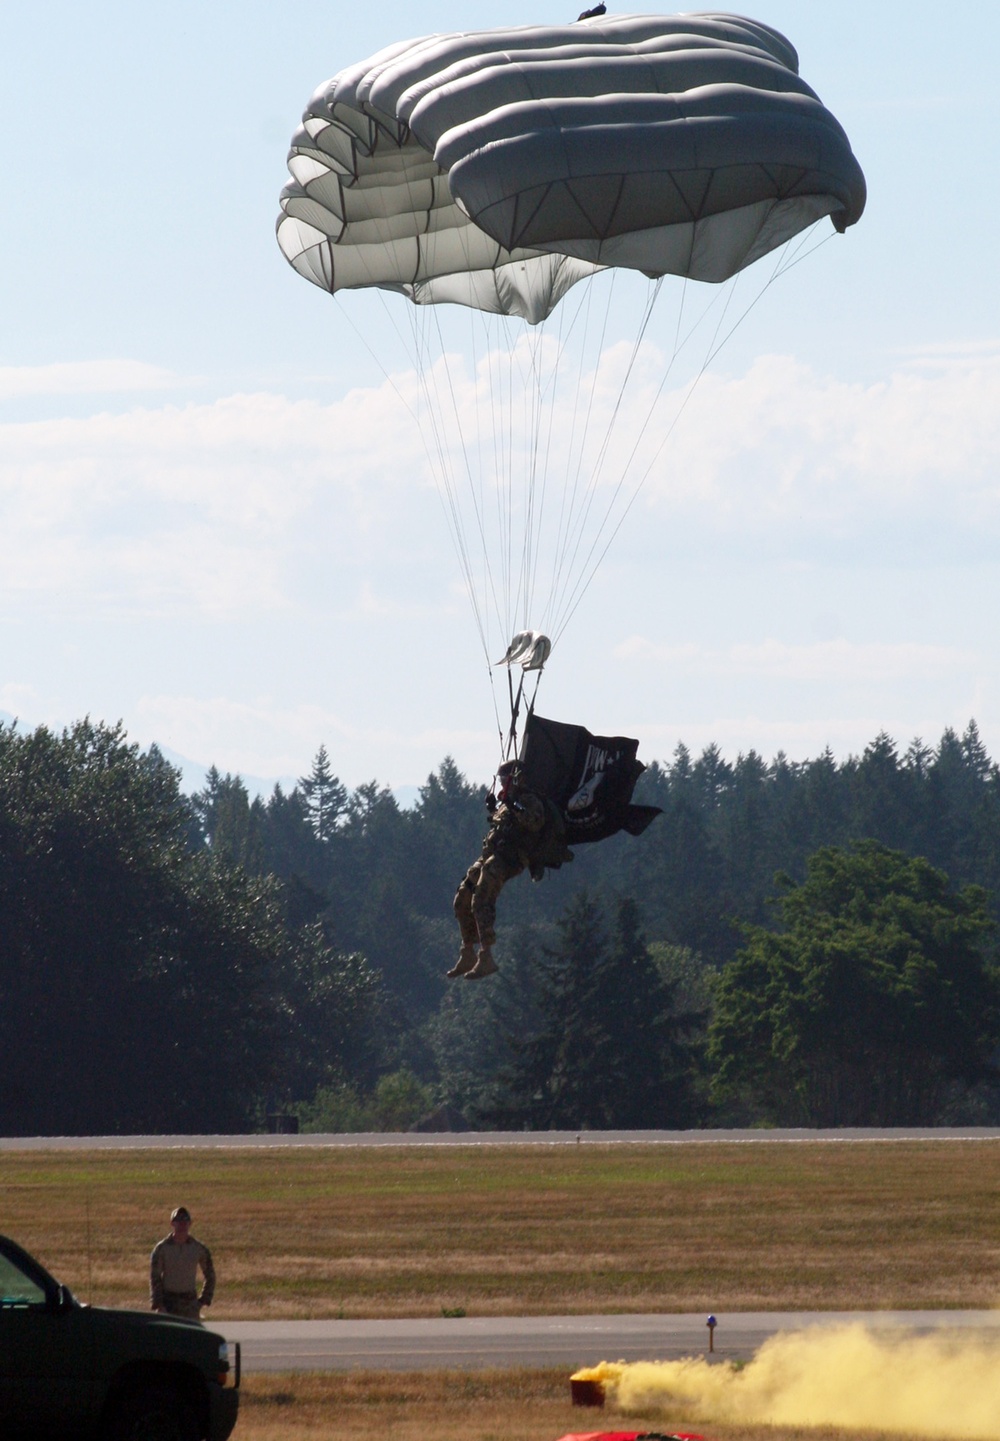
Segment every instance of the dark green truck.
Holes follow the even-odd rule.
[[[19,1245],[0,1235],[0,1438],[91,1438],[95,1441],[226,1441],[235,1426],[239,1396],[239,1349],[198,1323],[158,1314],[82,1305]]]

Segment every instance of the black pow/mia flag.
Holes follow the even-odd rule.
[[[594,736],[583,727],[547,720],[531,712],[527,719],[521,753],[526,788],[552,801],[565,819],[567,845],[597,841],[623,830],[638,836],[660,812],[659,807],[634,805],[631,800],[635,784],[645,768],[637,759],[638,741],[629,738]]]

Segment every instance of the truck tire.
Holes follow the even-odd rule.
[[[128,1393],[115,1407],[106,1430],[108,1441],[201,1441],[202,1429],[194,1410],[184,1396],[167,1386],[152,1386]]]

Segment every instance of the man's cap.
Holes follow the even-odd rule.
[[[180,1206],[173,1210],[170,1217],[171,1222],[180,1221],[185,1221],[190,1222],[191,1218],[190,1213],[186,1207]]]
[[[500,765],[497,772],[498,778],[504,779],[523,774],[524,766],[519,760],[509,760]]]

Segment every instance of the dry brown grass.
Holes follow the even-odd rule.
[[[244,1384],[238,1431],[239,1441],[314,1441],[335,1436],[338,1441],[501,1441],[553,1441],[567,1433],[595,1430],[703,1430],[702,1424],[685,1423],[681,1414],[669,1418],[616,1415],[613,1411],[574,1408],[570,1403],[567,1377],[564,1371],[510,1371],[405,1373],[355,1372],[337,1375],[297,1374],[248,1377]],[[847,1441],[863,1441],[864,1433],[827,1429],[714,1425],[703,1433],[712,1441]],[[897,1434],[892,1441],[908,1441]]]
[[[0,1153],[0,1230],[21,1240],[82,1296],[106,1304],[145,1305],[145,1258],[180,1201],[193,1209],[195,1234],[213,1246],[221,1281],[213,1318],[436,1316],[447,1306],[478,1315],[709,1310],[989,1307],[1000,1289],[1000,1140],[962,1141],[549,1146]]]

